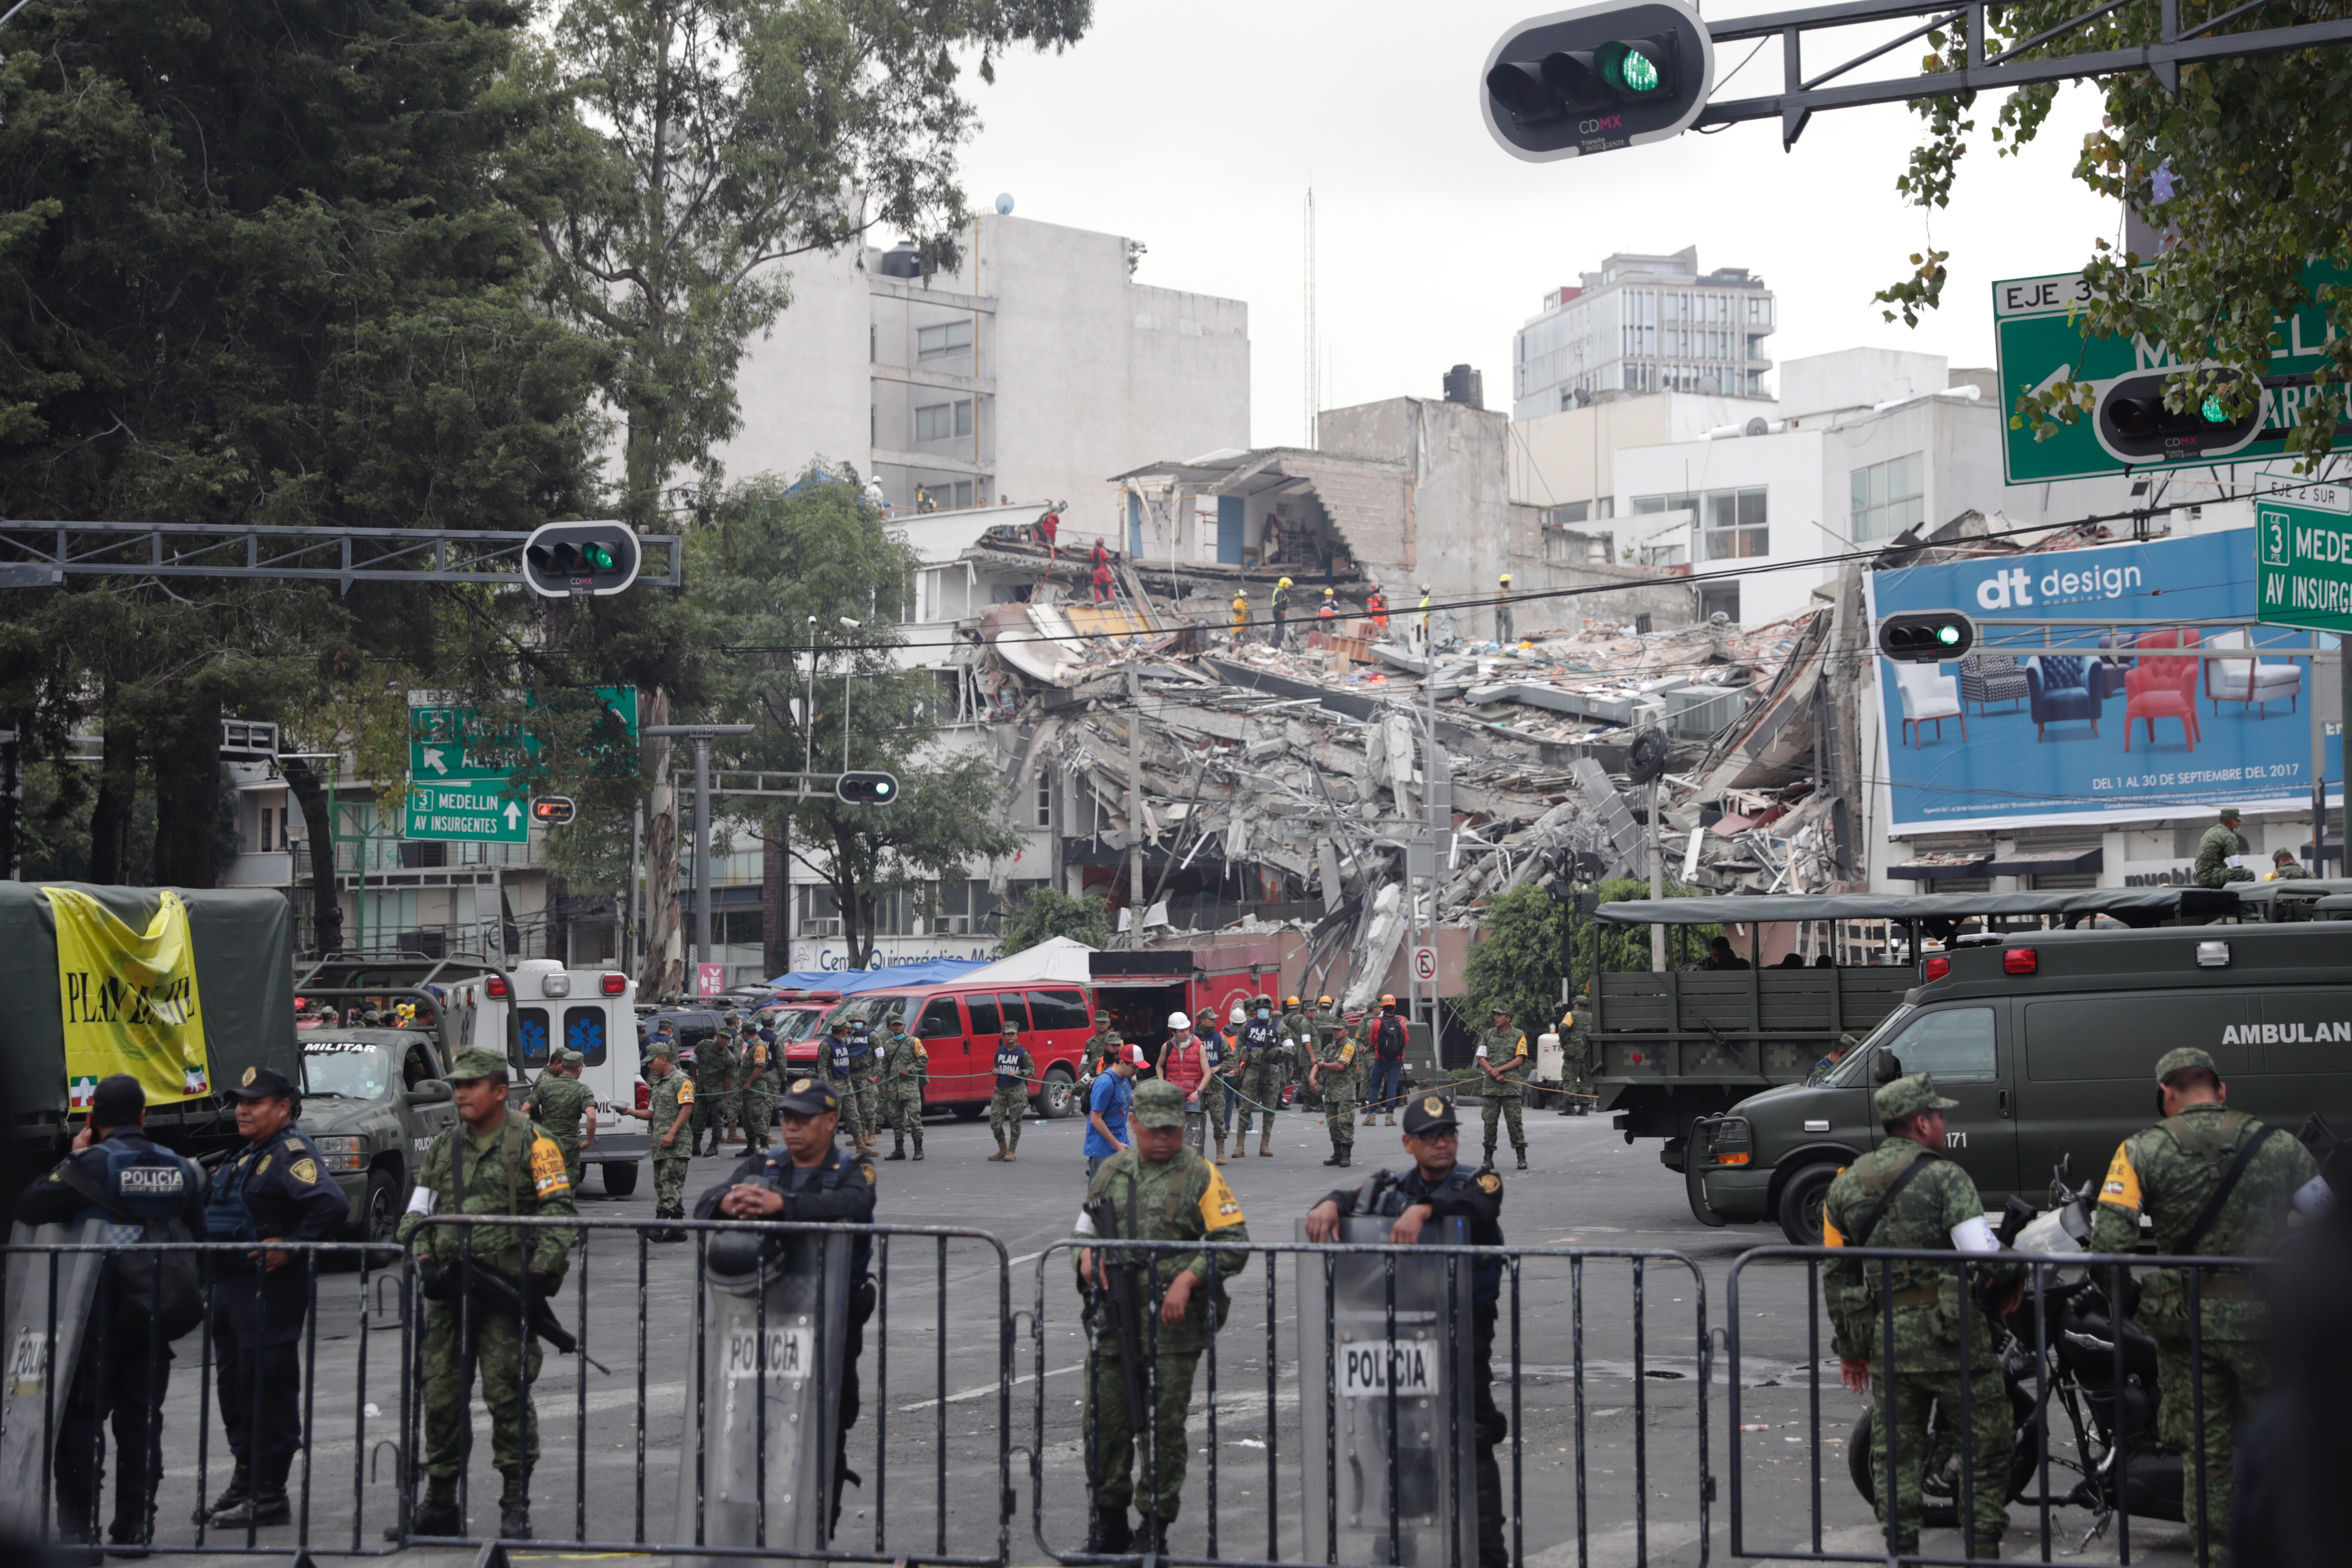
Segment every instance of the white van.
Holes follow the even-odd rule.
[[[600,1168],[602,1190],[610,1196],[633,1193],[649,1144],[644,1123],[617,1116],[615,1107],[636,1107],[640,1058],[634,980],[616,970],[569,969],[553,959],[525,959],[513,965],[511,996],[505,976],[482,974],[448,988],[447,1000],[458,1049],[478,1043],[497,1051],[505,1038],[510,1008],[515,1027],[509,1058],[515,1079],[509,1097],[519,1105],[557,1047],[579,1050],[586,1059],[582,1077],[597,1102],[597,1128],[593,1142],[583,1148],[583,1165]]]

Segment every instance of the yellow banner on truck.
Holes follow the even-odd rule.
[[[66,1076],[74,1111],[86,1111],[100,1079],[125,1072],[141,1081],[149,1105],[202,1098],[210,1092],[209,1066],[188,910],[175,891],[161,889],[155,913],[142,931],[126,923],[88,894],[68,887],[44,887],[54,918]]]

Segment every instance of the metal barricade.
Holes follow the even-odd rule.
[[[128,1461],[109,1441],[109,1410],[114,1435],[138,1434],[155,1489],[132,1539],[158,1552],[251,1554],[262,1541],[316,1555],[378,1555],[398,1549],[367,1533],[392,1515],[390,1477],[371,1480],[371,1456],[397,1441],[398,1417],[385,1417],[372,1399],[407,1398],[404,1320],[392,1247],[363,1243],[274,1242],[268,1250],[285,1258],[274,1271],[251,1267],[253,1243],[176,1242],[124,1246],[12,1242],[0,1249],[7,1279],[5,1385],[0,1385],[1,1534],[17,1540],[109,1540],[102,1479],[110,1471],[119,1500]],[[217,1530],[204,1516],[223,1471],[214,1406],[223,1396],[221,1316],[248,1300],[259,1319],[268,1274],[302,1279],[298,1405],[304,1441],[289,1471],[289,1523]],[[194,1330],[197,1380],[169,1378],[174,1353],[156,1321],[131,1319],[122,1300],[130,1270],[142,1271],[143,1300],[162,1300],[163,1270],[174,1256],[196,1258],[204,1317]],[[242,1446],[250,1453],[262,1447],[265,1357],[247,1352],[252,1380],[234,1391],[248,1411]],[[65,1518],[52,1471],[88,1467],[90,1518]],[[184,1451],[193,1432],[194,1470],[166,1461]],[[338,1320],[322,1349],[321,1316]],[[346,1446],[350,1492],[340,1486]],[[379,1341],[393,1340],[389,1366]],[[333,1393],[318,1397],[322,1375]]]
[[[2209,1305],[2253,1300],[2252,1278],[2273,1262],[2256,1258],[1768,1247],[1739,1255],[1726,1283],[1730,1553],[1736,1559],[1961,1564],[1977,1543],[1983,1487],[2000,1486],[2003,1503],[2033,1509],[2041,1561],[2053,1561],[2055,1508],[2087,1510],[2092,1521],[2079,1540],[2057,1549],[2076,1555],[2113,1523],[2119,1563],[2131,1563],[2133,1517],[2189,1523],[2193,1562],[2210,1568],[2227,1550],[2221,1513],[2231,1478],[2200,1443],[2188,1455],[2170,1453],[2158,1437],[2159,1400],[2187,1392],[2193,1432],[2231,1422],[2223,1390],[2208,1391],[2208,1371],[2233,1355],[2208,1328]],[[1866,1373],[1877,1373],[1864,1414],[1845,1440],[1824,1435],[1822,1324],[1829,1309],[1825,1266],[1855,1265],[1874,1303]],[[1804,1544],[1757,1541],[1750,1516],[1789,1504],[1777,1457],[1756,1455],[1744,1439],[1781,1425],[1754,1417],[1780,1414],[1752,1384],[1783,1387],[1801,1385],[1804,1409],[1785,1426],[1804,1428],[1807,1463],[1801,1481],[1808,1533]],[[1933,1289],[1949,1309],[1958,1346],[1987,1334],[1990,1356],[1942,1354],[1930,1371],[1898,1342],[1897,1296],[1930,1288],[1895,1285],[1897,1265],[1930,1270],[1954,1281]],[[2110,1304],[2132,1300],[2132,1277],[2155,1269],[2177,1270],[2186,1297],[2179,1334],[2158,1343]],[[1933,1554],[1900,1539],[1902,1520],[1875,1512],[1880,1479],[1918,1467],[1922,1528],[1958,1531],[1960,1554]],[[1755,1331],[1787,1321],[1796,1292],[1744,1277],[1777,1266],[1803,1268],[1804,1376],[1790,1380],[1787,1345],[1753,1345]],[[1904,1420],[1879,1421],[1878,1411],[1907,1405],[1922,1409],[1927,1427],[1921,1454],[1908,1452]],[[1852,1493],[1833,1480],[1825,1498],[1822,1469],[1826,1446],[1843,1447]],[[1987,1270],[2014,1271],[2014,1282],[1988,1280]]]
[[[681,1560],[766,1557],[886,1563],[919,1556],[924,1563],[1003,1568],[1010,1553],[1011,1285],[1004,1247],[992,1235],[969,1228],[786,1222],[433,1215],[420,1225],[457,1231],[560,1229],[575,1232],[559,1326],[583,1363],[570,1395],[569,1529],[534,1516],[533,1547],[562,1551],[677,1555]],[[982,1495],[950,1490],[950,1412],[993,1396],[994,1427],[962,1456],[993,1467],[997,1481]],[[963,1313],[987,1310],[997,1331],[968,1389],[950,1386],[950,1301]],[[925,1439],[892,1428],[892,1416],[929,1410],[930,1514],[889,1491],[893,1472]],[[900,1333],[932,1335],[931,1376],[911,1391],[892,1382],[894,1300]],[[658,1298],[653,1287],[654,1247],[665,1235],[682,1235],[694,1279],[677,1298]],[[810,1258],[809,1289],[799,1293],[736,1289],[730,1279],[776,1268],[779,1251]],[[410,1529],[419,1478],[412,1466],[401,1520],[408,1544],[478,1545],[496,1536],[478,1527],[461,1536],[425,1536]],[[859,1550],[846,1510],[837,1529],[808,1510],[830,1513],[841,1481],[873,1523],[872,1551]],[[860,1306],[858,1280],[835,1273],[860,1241],[871,1247],[871,1316]],[[797,1416],[820,1421],[839,1410],[836,1440],[776,1439]],[[591,1392],[590,1358],[611,1359],[618,1395]],[[459,1514],[479,1525],[484,1512],[467,1494],[478,1459],[460,1468]],[[421,1403],[410,1402],[407,1452],[424,1460]],[[601,1307],[617,1289],[626,1323],[617,1336]],[[496,1305],[524,1324],[533,1304],[516,1295]],[[592,1469],[625,1470],[627,1487],[592,1484]],[[725,1250],[747,1242],[764,1261],[736,1266]],[[899,1282],[909,1251],[930,1289]],[[460,1316],[473,1310],[474,1294],[460,1286],[451,1303]],[[812,1464],[827,1476],[820,1497],[804,1484]],[[956,1242],[978,1243],[977,1259],[951,1258]],[[528,1365],[517,1365],[520,1396],[530,1398]],[[627,1411],[625,1428],[593,1417]],[[676,1449],[657,1445],[676,1419]],[[823,1387],[839,1353],[839,1386]],[[412,1360],[410,1384],[423,1386],[423,1366]],[[824,1321],[846,1307],[846,1324]],[[424,1282],[410,1287],[421,1309]]]
[[[1188,1461],[1177,1537],[1156,1552],[1168,1563],[1255,1568],[1298,1563],[1423,1563],[1426,1568],[1475,1568],[1475,1535],[1410,1528],[1413,1495],[1401,1467],[1414,1458],[1387,1443],[1377,1458],[1389,1479],[1368,1489],[1381,1513],[1352,1532],[1339,1518],[1338,1408],[1348,1368],[1315,1347],[1339,1342],[1336,1312],[1311,1329],[1300,1321],[1309,1297],[1329,1309],[1342,1267],[1373,1280],[1383,1348],[1412,1337],[1411,1292],[1385,1293],[1391,1259],[1468,1271],[1485,1263],[1499,1269],[1490,1355],[1496,1412],[1506,1425],[1492,1478],[1510,1562],[1571,1543],[1579,1568],[1599,1557],[1648,1563],[1654,1552],[1708,1553],[1713,1481],[1708,1460],[1708,1384],[1714,1369],[1704,1275],[1688,1256],[1666,1250],[1347,1242],[1115,1242],[1118,1253],[1243,1258],[1230,1286],[1231,1310],[1198,1351],[1198,1423],[1187,1428]],[[1039,1255],[1035,1309],[1028,1311],[1034,1428],[1026,1445],[1032,1533],[1039,1549],[1059,1563],[1096,1563],[1137,1553],[1089,1553],[1082,1542],[1097,1493],[1091,1382],[1112,1375],[1094,1349],[1106,1326],[1107,1282],[1082,1285],[1070,1253],[1102,1244],[1074,1238]],[[1675,1479],[1653,1461],[1654,1417],[1677,1406],[1689,1412],[1688,1453],[1675,1456]],[[1160,1457],[1147,1421],[1137,1436],[1145,1497],[1156,1490]],[[1655,1323],[1660,1268],[1681,1292],[1667,1301],[1689,1337]],[[1306,1433],[1307,1380],[1320,1380],[1321,1445]],[[1622,1281],[1596,1310],[1590,1276],[1595,1268],[1622,1269]],[[1393,1374],[1376,1372],[1361,1391],[1395,1413]],[[1624,1387],[1621,1404],[1597,1407],[1588,1396],[1601,1384]],[[1530,1460],[1530,1425],[1538,1421],[1554,1455]],[[1077,1308],[1078,1323],[1070,1327],[1051,1306],[1057,1289]],[[1238,1472],[1224,1460],[1227,1447],[1264,1450]],[[1148,1336],[1164,1296],[1157,1286],[1144,1305]],[[1442,1555],[1415,1558],[1413,1542],[1443,1541]],[[1662,1356],[1654,1342],[1663,1331],[1682,1342]],[[1402,1414],[1363,1428],[1395,1434]],[[1433,1435],[1426,1449],[1443,1456],[1452,1447]],[[1370,1543],[1369,1555],[1343,1554],[1341,1546]],[[1475,1319],[1452,1330],[1486,1337]],[[1299,1516],[1324,1510],[1319,1531]],[[1315,1290],[1301,1284],[1299,1270],[1314,1270]],[[1055,1484],[1057,1472],[1086,1489]]]

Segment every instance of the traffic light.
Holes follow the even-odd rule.
[[[877,806],[892,805],[898,798],[898,783],[894,774],[883,772],[855,772],[840,774],[835,784],[836,797],[844,803]]]
[[[572,797],[556,795],[534,798],[531,805],[531,816],[536,822],[548,826],[566,825],[573,820],[575,814],[575,803]]]
[[[1977,640],[1976,627],[1969,616],[1954,610],[1891,615],[1879,625],[1878,647],[1884,656],[1897,662],[1937,663],[1961,658],[1973,648]]]
[[[1529,20],[1508,32],[1489,55],[1481,88],[1482,110],[1491,133],[1507,151],[1528,161],[1549,161],[1666,139],[1686,129],[1704,106],[1713,85],[1713,42],[1700,16],[1682,0],[1604,0],[1599,4]]]
[[[522,552],[524,583],[533,594],[549,597],[619,594],[633,584],[640,568],[641,552],[635,535],[627,525],[616,522],[548,523],[532,531]]]
[[[2243,416],[2232,416],[2226,404],[2240,388],[2241,377],[2232,371],[2187,387],[2188,406],[2176,410],[2165,405],[2168,384],[2187,379],[2179,369],[2144,373],[2117,379],[2098,392],[2092,419],[2096,438],[2109,454],[2127,463],[2213,460],[2241,450],[2262,435],[2266,398],[2257,388],[2251,406]]]

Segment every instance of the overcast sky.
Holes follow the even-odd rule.
[[[1944,309],[1914,331],[1884,321],[1871,293],[1901,276],[1931,228],[1893,189],[1920,122],[1900,105],[1822,114],[1786,155],[1770,121],[1549,165],[1505,155],[1481,124],[1475,98],[1485,56],[1506,28],[1540,11],[1531,4],[1465,0],[1441,6],[1391,0],[1096,0],[1096,26],[1071,52],[1002,61],[994,87],[968,78],[985,125],[964,156],[965,185],[976,208],[1009,192],[1021,216],[1126,235],[1149,246],[1139,280],[1243,300],[1250,306],[1255,442],[1297,441],[1304,410],[1303,202],[1311,180],[1318,216],[1318,323],[1327,408],[1406,394],[1437,396],[1445,367],[1464,360],[1484,372],[1488,406],[1509,409],[1511,332],[1538,308],[1540,296],[1616,251],[1671,252],[1695,243],[1702,268],[1741,265],[1761,274],[1779,297],[1781,326],[1769,346],[1777,361],[1858,344],[1946,353],[1955,365],[1992,364],[1989,285],[1995,279],[2075,269],[2096,237],[2116,237],[2117,214],[2070,176],[2074,156],[2100,111],[2094,88],[2065,88],[2049,126],[2021,157],[1997,158],[1980,129],[1952,206],[1933,216],[1933,239],[1953,253]],[[1776,43],[1728,83],[1733,97],[1778,85]],[[1740,43],[1717,55],[1719,85],[1754,47]]]

